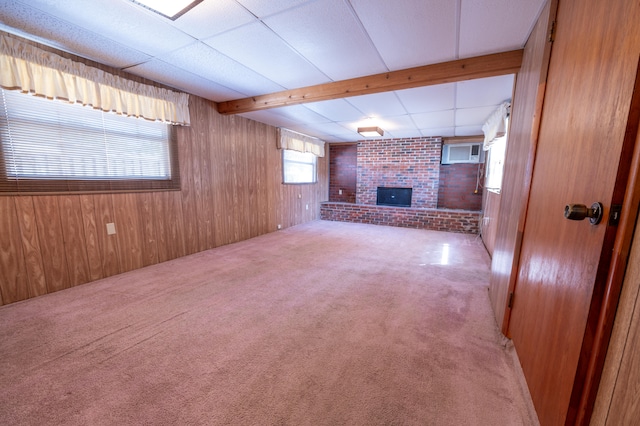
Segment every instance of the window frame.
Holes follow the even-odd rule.
[[[486,163],[485,182],[485,188],[489,191],[500,194],[504,178],[504,164],[506,157],[506,152],[508,139],[506,134],[503,136],[499,137],[489,149]],[[497,152],[497,148],[500,148],[500,152]],[[499,158],[496,155],[501,154]]]
[[[90,193],[140,192],[180,190],[181,188],[178,152],[177,131],[173,125],[167,124],[169,165],[171,174],[170,179],[155,179],[151,178],[133,179],[126,178],[106,179],[53,179],[45,177],[39,178],[12,178],[8,175],[3,144],[0,142],[0,195],[15,195],[26,193],[33,195],[43,194]],[[104,113],[100,110],[95,110],[90,107],[86,106],[97,114]],[[58,101],[49,100],[53,103]]]
[[[282,180],[283,184],[290,185],[301,185],[318,184],[318,158],[315,154],[311,153],[303,153],[298,151],[292,150],[282,149],[282,153],[281,157],[282,161]],[[307,154],[312,156],[313,160],[313,180],[306,182],[288,182],[286,179],[286,168],[285,166],[286,162],[290,162],[302,164],[312,164],[310,163],[306,163],[285,159],[285,152],[287,151],[295,152],[301,154]]]

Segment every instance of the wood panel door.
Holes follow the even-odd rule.
[[[589,338],[592,325],[597,324],[601,297],[606,281],[615,228],[606,223],[612,203],[619,202],[626,183],[629,144],[625,142],[640,53],[640,5],[637,1],[559,0],[555,38],[552,50],[536,157],[509,330],[518,354],[541,425],[573,424],[584,378],[578,372],[594,347]],[[564,206],[571,203],[591,205],[594,201],[604,203],[605,218],[600,225],[592,225],[587,221],[571,221],[564,218]]]

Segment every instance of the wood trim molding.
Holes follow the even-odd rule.
[[[448,144],[469,143],[484,143],[484,135],[477,135],[475,136],[467,136],[445,137],[442,138],[444,144]]]
[[[521,66],[523,55],[523,49],[457,60],[384,73],[362,77],[277,92],[269,94],[221,102],[217,104],[219,114],[236,114],[291,105],[369,94],[475,79],[517,73]]]
[[[330,146],[348,146],[352,145],[357,146],[358,142],[328,142],[326,143]]]

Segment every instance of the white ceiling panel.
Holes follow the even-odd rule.
[[[455,123],[456,127],[463,126],[473,125],[479,123],[484,123],[487,119],[496,109],[497,105],[480,107],[468,108],[462,108],[456,109],[455,114]]]
[[[467,57],[519,48],[523,46],[545,0],[403,0],[399,1],[363,0],[205,0],[174,21],[126,0],[0,0],[0,30],[138,75],[195,95],[219,102],[299,88]],[[346,98],[243,114],[258,121],[337,141],[361,140],[355,128],[374,116],[390,137],[478,134],[489,110],[512,97],[513,75]]]
[[[513,89],[514,81],[514,75],[507,75],[466,81],[457,83],[456,104],[457,108],[465,108],[492,105],[498,105],[505,101],[510,100]],[[509,96],[504,98],[505,94]]]
[[[84,57],[113,67],[120,68],[148,60],[151,56],[109,39],[97,33],[92,32],[17,1],[0,1],[0,29],[67,52],[74,53]]]
[[[364,113],[367,117],[390,116],[395,116],[408,113],[397,97],[394,92],[385,92],[381,93],[360,96],[356,96],[347,98],[347,102],[351,104],[356,108]]]
[[[237,2],[241,4],[253,14],[258,17],[261,18],[295,7],[313,0],[271,0],[267,1],[261,0],[237,0]]]
[[[442,110],[451,109],[455,108],[456,94],[455,96],[456,84],[454,83],[443,84],[396,91],[398,97],[408,112],[412,114]]]
[[[308,108],[326,117],[331,121],[353,121],[365,119],[366,115],[349,103],[344,99],[336,99],[325,101],[317,102],[306,104]]]
[[[446,137],[451,137],[456,136],[454,127],[443,127],[441,128],[430,128],[420,129],[420,134],[425,137],[439,137],[437,136]]]
[[[381,119],[375,119],[376,124],[385,131],[385,134],[389,134],[395,137],[408,137],[403,133],[406,131],[413,131],[414,135],[418,130],[411,116],[407,115],[400,115],[402,116],[385,117]],[[402,134],[404,136],[397,136]]]
[[[170,53],[160,59],[168,63],[191,71],[192,73],[211,80],[247,96],[258,95],[283,90],[283,88],[260,74],[247,68],[201,42],[197,42],[186,47]]]
[[[325,0],[308,3],[298,8],[267,18],[264,22],[290,45],[314,64],[319,69],[333,80],[341,80],[361,76],[380,73],[387,70],[367,36],[362,29],[349,8],[343,0]],[[318,20],[319,15],[324,18]]]
[[[476,136],[483,135],[482,129],[482,125],[477,125],[473,126],[459,126],[455,128],[455,135],[451,135],[454,136]]]
[[[177,67],[158,60],[154,60],[127,69],[128,72],[152,80],[188,93],[198,93],[200,97],[212,100],[214,99],[221,101],[236,99],[243,97],[244,95],[238,92],[232,90],[215,82],[189,72]]]
[[[337,123],[331,122],[333,123],[323,123],[321,127],[323,131],[331,135],[350,136],[354,141],[357,135],[357,126],[352,126],[347,123]]]
[[[357,132],[358,127],[368,127],[381,123],[370,123],[365,121],[367,120],[357,120],[359,121],[354,121],[337,123],[352,134],[354,138],[356,138],[360,137],[358,133]]]
[[[328,82],[328,77],[323,74],[315,67],[294,51],[262,23],[254,23],[206,40],[204,42],[229,57],[284,87],[289,89],[308,86]]]
[[[350,132],[351,140],[358,140],[363,138],[357,132],[358,127],[365,127],[376,126],[381,128],[384,132],[384,137],[392,138],[395,137],[410,137],[406,135],[411,133],[415,136],[419,136],[419,133],[410,116],[406,115],[401,115],[401,116],[377,118],[338,123]],[[403,136],[394,136],[397,134]]]
[[[234,0],[217,0],[215,1],[203,1],[187,13],[183,15],[176,20],[174,25],[186,33],[199,39],[207,38],[246,24],[256,21],[254,16]],[[208,19],[202,19],[204,15]]]
[[[467,57],[522,48],[528,37],[542,8],[544,1],[538,0],[461,0],[460,35],[460,42],[459,53],[460,57]]]
[[[369,35],[375,44],[386,65],[392,70],[402,69],[456,59],[457,18],[456,1],[427,0],[415,2],[410,14],[395,1],[379,2],[373,8],[370,0],[350,0],[353,6]],[[399,26],[403,31],[398,31]]]
[[[393,139],[408,138],[413,138],[420,134],[418,130],[414,128],[408,127],[403,128],[390,131],[385,133],[384,137],[395,138]]]
[[[193,39],[164,20],[158,20],[157,14],[136,5],[128,1],[121,1],[123,8],[115,7],[113,0],[90,0],[90,7],[86,7],[87,0],[28,0],[29,6],[68,22],[121,44],[153,56],[192,43]]]
[[[318,131],[317,135],[323,134],[329,136],[323,136],[324,140],[328,142],[342,142],[355,141],[360,137],[354,129],[350,129],[340,124],[336,123],[324,123],[320,125],[314,125],[314,129]]]
[[[275,113],[297,121],[301,123],[308,124],[325,123],[329,121],[327,118],[315,112],[308,108],[304,105],[294,105],[285,107],[278,108],[273,110]]]
[[[412,118],[416,126],[420,129],[444,127],[452,127],[455,125],[454,120],[454,110],[445,110],[443,111],[438,111],[411,115]]]
[[[282,127],[292,129],[293,126],[297,126],[299,123],[293,119],[291,119],[282,115],[275,113],[274,110],[262,110],[260,111],[255,111],[247,113],[239,114],[243,117],[256,121],[264,123],[269,124],[276,127]]]
[[[326,142],[335,142],[341,139],[329,134],[324,131],[325,129],[318,124],[313,124],[315,125],[311,125],[314,131],[312,136],[320,139]],[[304,134],[310,134],[306,130],[309,126],[297,122],[286,128]],[[350,141],[353,138],[349,138]]]

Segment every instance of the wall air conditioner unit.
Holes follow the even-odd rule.
[[[479,163],[484,161],[484,152],[482,149],[482,144],[478,143],[470,144],[472,143],[462,143],[458,144],[444,144],[442,150],[442,159],[441,164],[475,163]]]

